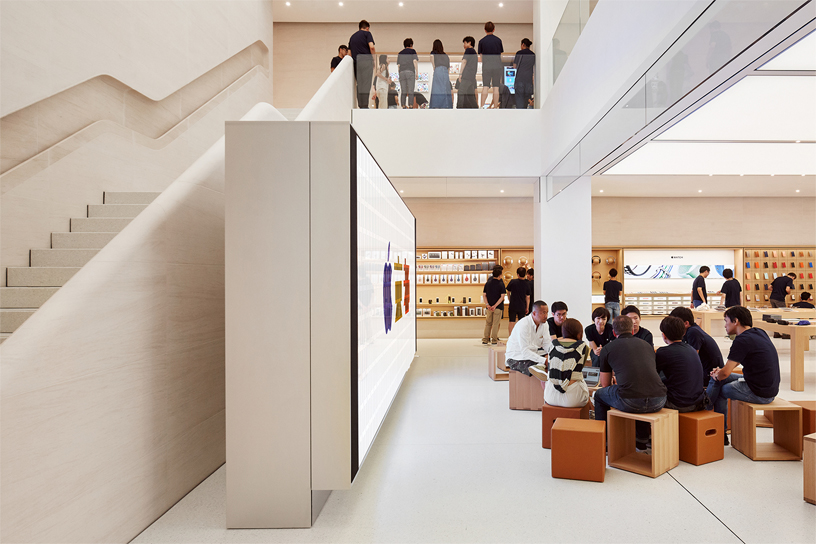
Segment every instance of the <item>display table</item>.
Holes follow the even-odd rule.
[[[775,323],[770,323],[760,320],[754,319],[753,326],[769,332],[776,332],[790,335],[791,349],[791,389],[794,391],[804,391],[804,352],[809,350],[809,337],[816,334],[816,324],[806,325],[801,326],[797,325],[782,325]]]
[[[794,308],[790,309],[776,308],[765,308],[758,311],[750,311],[755,325],[758,320],[762,320],[762,316],[767,315],[778,315],[784,318],[795,319],[793,318],[812,320],[816,319],[816,310],[810,309],[802,309]],[[711,325],[712,321],[724,319],[724,311],[712,310],[706,310],[702,311],[694,309],[692,311],[698,324],[706,333],[711,334]]]

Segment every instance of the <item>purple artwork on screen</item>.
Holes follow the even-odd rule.
[[[390,241],[388,247],[387,259],[384,268],[383,293],[383,303],[385,327],[386,334],[391,330],[392,326],[393,308],[393,304],[391,292],[392,271],[392,267],[390,263]]]

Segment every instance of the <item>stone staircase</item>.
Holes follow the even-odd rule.
[[[124,227],[161,193],[155,192],[105,192],[102,205],[88,205],[87,218],[71,218],[69,233],[51,233],[51,249],[31,249],[30,254],[30,267],[11,267],[7,268],[6,287],[0,287],[0,344],[8,337],[102,248],[116,236]]]

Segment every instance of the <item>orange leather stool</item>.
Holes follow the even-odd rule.
[[[584,407],[568,408],[552,406],[544,402],[542,408],[542,448],[551,449],[551,430],[554,423],[558,418],[576,419],[589,419],[590,404],[588,402]]]
[[[682,413],[678,414],[679,438],[679,459],[686,462],[697,466],[711,462],[724,459],[723,422],[723,415],[712,411],[701,410],[696,412]]]
[[[606,459],[606,442],[605,438],[606,426],[605,422],[585,419],[558,418],[552,426],[551,477],[558,478],[603,482],[605,477]]]
[[[510,370],[509,375],[509,408],[513,410],[526,410],[537,411],[542,409],[542,405],[544,404],[542,382],[536,378],[527,376],[522,373]]]

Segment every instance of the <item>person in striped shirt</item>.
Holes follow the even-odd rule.
[[[528,369],[531,375],[541,380],[544,388],[544,401],[551,406],[572,407],[583,407],[589,401],[589,392],[583,377],[582,369],[586,363],[590,353],[590,348],[583,340],[583,327],[577,319],[567,318],[561,327],[562,337],[553,340],[549,355],[549,365],[536,365]]]

